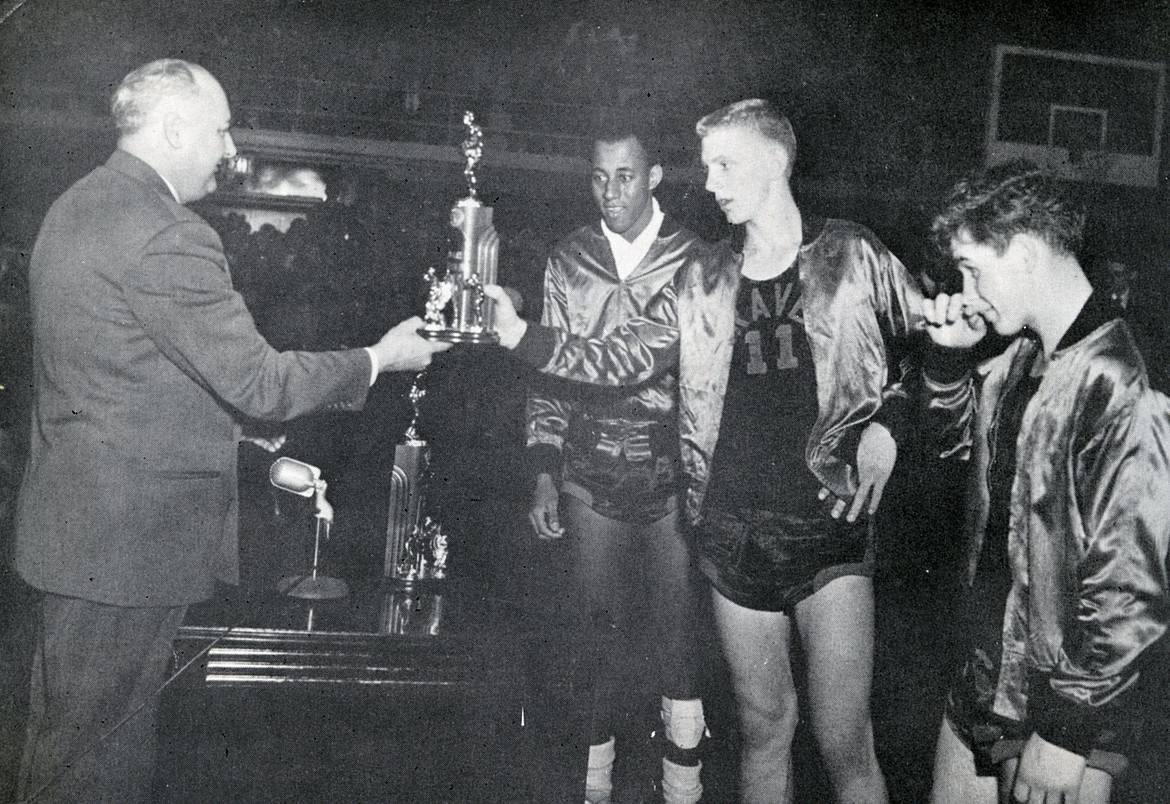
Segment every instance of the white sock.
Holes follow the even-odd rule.
[[[612,780],[612,772],[616,754],[615,749],[615,738],[611,737],[606,743],[589,746],[588,768],[586,782],[586,804],[610,804],[613,787]]]
[[[665,804],[696,804],[700,801],[703,789],[700,779],[702,763],[692,766],[679,765],[664,757],[662,761],[663,770],[662,787]]]

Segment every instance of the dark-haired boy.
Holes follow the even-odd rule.
[[[1149,387],[1146,370],[1129,329],[1105,296],[1093,291],[1076,257],[1085,217],[1054,178],[1030,165],[1012,162],[957,184],[932,228],[937,243],[956,260],[963,277],[963,293],[925,300],[924,309],[935,348],[924,367],[929,414],[948,454],[970,460],[967,527],[966,659],[950,693],[936,751],[933,802],[1059,801],[1108,802],[1114,776],[1125,767],[1136,702],[1144,684],[1151,646],[1164,634],[1170,615],[1166,562],[1170,532],[1170,401]],[[1002,336],[1017,336],[1005,351],[977,366],[971,354],[990,326]]]
[[[697,688],[690,632],[695,610],[689,551],[680,533],[677,494],[677,379],[670,372],[636,388],[610,389],[535,383],[529,396],[527,440],[536,483],[529,519],[539,539],[564,541],[551,549],[567,553],[570,603],[580,629],[579,647],[592,691],[587,704],[589,751],[585,798],[597,804],[610,801],[615,753],[614,723],[620,701],[620,641],[633,619],[648,618],[665,737],[662,788],[667,804],[698,801],[702,790],[697,746],[706,727]],[[652,193],[663,177],[652,137],[628,124],[597,131],[592,152],[591,186],[601,219],[574,231],[554,247],[546,268],[542,322],[584,337],[602,337],[642,313],[701,241],[660,209]]]

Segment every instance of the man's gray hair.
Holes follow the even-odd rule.
[[[696,132],[700,138],[707,136],[713,129],[726,126],[742,126],[756,131],[768,139],[780,145],[788,156],[787,176],[791,176],[797,153],[795,134],[788,118],[769,101],[757,98],[744,100],[723,107],[701,118],[696,124]]]
[[[196,71],[203,69],[185,60],[167,58],[153,61],[135,69],[124,78],[112,95],[111,110],[117,130],[123,135],[133,134],[139,129],[150,112],[160,101],[175,97],[197,97],[200,89],[196,81]]]

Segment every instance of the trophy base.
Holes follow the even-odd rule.
[[[336,599],[348,596],[349,590],[344,580],[323,576],[292,576],[281,581],[278,585],[278,590],[292,597],[315,600],[328,599]]]
[[[499,344],[499,334],[493,331],[468,331],[445,328],[434,328],[422,327],[418,329],[418,334],[422,337],[429,340],[437,340],[457,344],[461,343],[476,344]]]

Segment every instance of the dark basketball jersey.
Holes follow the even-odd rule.
[[[807,467],[805,455],[809,435],[818,415],[815,371],[804,328],[798,264],[794,264],[780,276],[762,281],[742,280],[738,294],[735,342],[725,402],[706,500],[707,508],[733,514],[748,508],[797,515],[815,514],[821,508],[816,496],[821,485]]]

